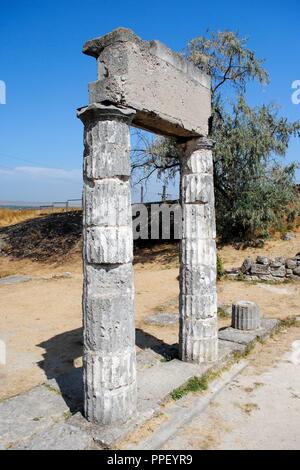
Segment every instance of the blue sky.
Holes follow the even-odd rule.
[[[0,104],[0,200],[47,201],[81,197],[82,125],[76,117],[76,108],[88,103],[87,83],[96,79],[96,67],[95,60],[80,53],[85,40],[102,35],[119,26],[131,28],[144,39],[158,39],[175,50],[181,51],[189,40],[205,32],[208,27],[212,31],[228,29],[237,31],[243,36],[249,37],[249,46],[261,57],[266,59],[266,67],[270,74],[271,84],[265,89],[252,85],[248,95],[251,103],[276,102],[282,106],[281,112],[291,120],[300,119],[300,105],[293,105],[291,99],[291,85],[294,80],[300,80],[299,39],[299,27],[300,5],[298,0],[241,2],[236,0],[205,2],[190,0],[185,2],[174,0],[157,1],[57,0],[50,1],[42,0],[0,0],[0,79],[6,83],[6,105]],[[299,161],[300,142],[293,139],[287,157],[287,161]],[[160,188],[153,180],[147,194],[151,200],[155,198]],[[169,192],[174,192],[174,188],[169,187]],[[300,172],[296,177],[300,182]]]

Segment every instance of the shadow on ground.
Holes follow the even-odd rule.
[[[48,385],[59,392],[64,399],[71,412],[74,413],[78,411],[82,411],[83,399],[83,393],[82,366],[76,367],[76,362],[82,357],[83,347],[82,328],[78,328],[55,336],[37,345],[45,350],[43,357],[44,359],[38,363],[39,367],[44,370],[48,380]],[[136,329],[136,345],[142,350],[150,349],[155,353],[161,356],[161,360],[170,360],[178,356],[178,344],[170,345],[140,329]]]

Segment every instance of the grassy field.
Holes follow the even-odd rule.
[[[65,209],[61,208],[29,209],[18,209],[4,208],[0,208],[0,227],[4,227],[22,222],[27,220],[46,215],[53,213],[57,213],[64,212]]]

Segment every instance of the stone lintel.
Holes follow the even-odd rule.
[[[90,40],[89,40],[84,44],[82,52],[87,55],[94,57],[97,59],[105,48],[113,44],[126,42],[131,41],[142,41],[132,30],[125,28],[120,27],[108,33],[103,36]]]
[[[121,46],[129,42],[137,44],[142,49],[146,48],[151,54],[168,63],[178,70],[185,73],[191,78],[199,82],[209,90],[211,84],[209,75],[198,68],[189,60],[188,60],[180,54],[173,51],[158,40],[153,40],[147,41],[143,40],[130,29],[120,27],[100,37],[88,41],[84,44],[82,52],[97,59],[100,57],[104,49],[113,45],[117,45]]]
[[[104,36],[87,42],[84,46],[83,52],[96,58],[98,70],[98,76],[96,81],[89,84],[89,93],[90,103],[110,103],[117,106],[123,106],[134,109],[136,113],[133,117],[132,125],[160,134],[181,138],[189,138],[208,134],[208,125],[211,112],[211,80],[209,75],[202,71],[189,60],[178,53],[174,52],[158,41],[143,41],[131,31],[124,28],[120,28]]]

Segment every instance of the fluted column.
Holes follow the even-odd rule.
[[[133,270],[132,266],[133,252],[130,185],[129,181],[130,173],[129,153],[130,149],[130,125],[133,114],[133,110],[93,104],[78,111],[78,117],[84,122],[84,160],[83,231],[84,239],[83,250],[84,272],[83,305],[84,347],[84,410],[86,418],[90,421],[102,424],[108,424],[125,422],[136,413],[136,372]]]
[[[181,199],[183,219],[183,227],[180,254],[180,316],[179,349],[180,356],[183,361],[199,363],[217,361],[218,352],[217,300],[216,295],[216,244],[213,173],[212,141],[204,138],[192,139],[185,144],[180,146],[181,154]]]

